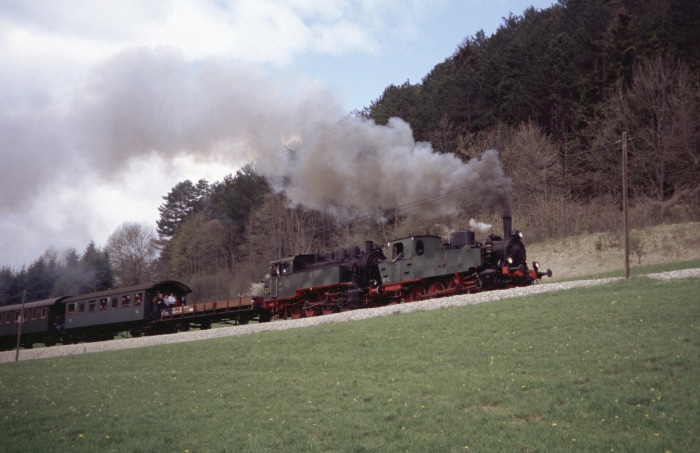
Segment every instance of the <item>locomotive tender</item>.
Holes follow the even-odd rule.
[[[264,296],[242,296],[233,299],[163,308],[155,305],[157,294],[172,294],[182,302],[192,290],[184,283],[171,280],[80,295],[54,298],[25,304],[23,308],[19,305],[0,306],[0,350],[14,349],[22,320],[21,345],[30,349],[35,342],[50,345],[107,340],[127,331],[133,336],[161,334],[188,330],[192,327],[207,329],[215,322],[246,324],[252,319],[262,322],[278,319],[306,317],[403,302],[416,302],[424,299],[464,293],[531,285],[546,275],[552,277],[551,269],[541,273],[538,263],[534,261],[528,266],[521,232],[511,232],[511,217],[503,217],[504,237],[492,234],[482,243],[476,241],[472,231],[453,232],[448,242],[434,235],[418,235],[389,241],[384,249],[371,241],[366,241],[364,251],[358,246],[343,248],[321,254],[300,254],[272,261],[270,274],[265,277]]]
[[[391,303],[419,301],[423,299],[463,293],[530,285],[546,275],[551,277],[551,270],[540,272],[538,263],[533,261],[529,268],[526,258],[526,249],[522,241],[522,232],[512,232],[512,218],[507,215],[503,218],[504,236],[490,235],[484,243],[477,242],[472,231],[454,232],[447,244],[438,236],[420,235],[388,241],[386,252],[371,241],[366,242],[364,252],[357,246],[325,253],[297,255],[271,262],[270,275],[266,277],[262,308],[278,318],[311,316],[364,307],[373,307]]]

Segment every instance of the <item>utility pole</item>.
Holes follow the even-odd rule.
[[[17,362],[19,357],[19,350],[20,348],[22,327],[24,320],[24,309],[26,297],[26,290],[24,290],[22,295],[22,299],[19,318],[18,321],[19,322],[18,329],[17,340],[16,351],[15,362]]]
[[[628,164],[627,141],[627,132],[622,132],[622,155],[623,191],[622,195],[623,199],[623,218],[624,240],[625,279],[630,277],[629,255],[629,236],[628,213],[627,198],[628,200]]]

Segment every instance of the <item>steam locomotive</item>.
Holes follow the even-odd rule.
[[[321,254],[300,254],[270,262],[270,272],[264,279],[264,296],[243,296],[236,298],[190,305],[184,302],[191,289],[184,283],[172,280],[87,294],[54,298],[25,304],[0,307],[0,350],[12,349],[19,344],[27,348],[38,342],[50,346],[59,343],[65,344],[112,339],[126,331],[135,336],[171,333],[197,328],[208,329],[215,322],[245,324],[252,320],[266,322],[275,319],[298,318],[404,302],[415,302],[429,298],[465,293],[531,285],[545,276],[552,276],[551,270],[542,271],[535,260],[528,266],[521,232],[511,230],[512,218],[503,217],[503,237],[491,233],[483,243],[475,241],[475,234],[470,231],[453,232],[448,241],[434,235],[418,235],[388,241],[385,249],[368,240],[363,251],[359,246],[343,248]],[[163,308],[156,304],[160,294],[172,294],[179,304]]]
[[[419,235],[389,241],[385,250],[368,240],[363,251],[359,246],[344,248],[322,254],[301,254],[271,262],[270,273],[265,280],[265,292],[260,308],[278,318],[295,318],[325,314],[351,309],[373,307],[394,303],[419,301],[428,298],[445,296],[463,293],[531,285],[545,275],[551,277],[551,270],[541,272],[539,262],[533,261],[529,267],[521,231],[512,232],[512,218],[506,215],[503,219],[503,237],[492,234],[482,243],[476,241],[472,231],[459,231],[452,234],[449,241],[445,242],[439,236]]]

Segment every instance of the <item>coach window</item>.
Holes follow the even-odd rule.
[[[88,311],[91,312],[95,312],[96,310],[96,302],[94,299],[93,301],[89,301],[89,306]]]
[[[78,304],[78,313],[84,313],[85,311],[85,303],[83,302]]]
[[[127,295],[122,296],[122,307],[127,307],[129,306],[131,302],[130,298],[131,296],[127,294]]]
[[[12,314],[11,312],[7,312],[5,316],[5,323],[11,323],[12,319]]]
[[[136,293],[134,296],[134,306],[138,306],[141,305],[142,301],[142,294],[140,293]]]
[[[36,320],[37,318],[37,309],[35,308],[36,309],[32,309],[32,320]]]
[[[20,312],[19,310],[14,312],[14,321],[15,323],[19,323],[20,316]]]
[[[116,297],[112,297],[111,300],[111,308],[113,309],[117,309],[118,307],[118,299]]]
[[[103,298],[99,300],[99,310],[101,311],[105,311],[107,307],[107,298]]]
[[[74,314],[76,310],[76,305],[75,303],[71,303],[67,305],[67,313],[70,314]]]
[[[46,307],[42,307],[41,314],[41,319],[47,318],[46,317],[46,311],[47,311]]]
[[[23,318],[23,322],[27,322],[25,321],[29,320],[29,310],[25,308]]]

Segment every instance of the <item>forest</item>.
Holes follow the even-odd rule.
[[[465,163],[491,149],[498,150],[504,173],[512,182],[514,226],[526,232],[528,243],[578,234],[620,230],[622,196],[621,169],[622,133],[626,133],[631,221],[634,228],[700,219],[700,12],[700,2],[693,0],[563,0],[543,10],[530,9],[507,18],[491,37],[480,31],[457,44],[454,53],[436,66],[420,82],[389,86],[366,108],[349,115],[384,126],[395,116],[409,123],[416,141],[429,142],[436,153],[452,153]],[[469,226],[470,218],[499,226],[498,213],[481,206],[464,206],[459,212],[429,218],[413,216],[406,205],[348,219],[296,205],[255,171],[254,161],[220,181],[182,181],[163,197],[156,226],[124,222],[101,248],[91,243],[81,255],[74,248],[63,253],[49,251],[23,269],[0,268],[0,305],[20,302],[23,289],[31,300],[137,284],[158,279],[179,279],[191,285],[197,298],[210,299],[250,293],[252,283],[261,281],[270,260],[296,253],[317,252],[371,240],[381,242],[421,231],[438,235]],[[445,194],[438,194],[415,203],[439,203]]]

